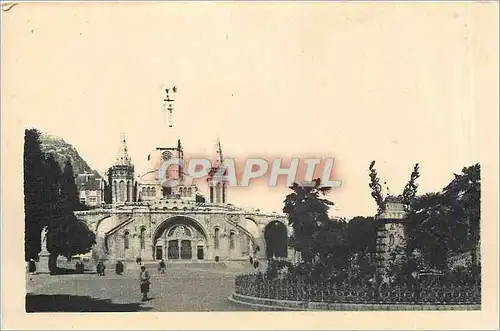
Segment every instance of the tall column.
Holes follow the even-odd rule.
[[[133,200],[133,196],[132,187],[133,189],[132,181],[128,180],[130,181],[127,181],[128,194],[127,193],[128,198],[128,202],[132,202]]]
[[[117,201],[118,189],[118,185],[116,180],[112,180],[112,184],[111,182],[112,188],[112,203],[116,203]]]

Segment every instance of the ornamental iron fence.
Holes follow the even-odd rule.
[[[460,305],[481,304],[481,289],[480,285],[467,286],[463,285],[444,285],[422,286],[417,284],[413,286],[388,285],[384,286],[368,286],[327,283],[307,283],[299,279],[268,279],[262,274],[238,275],[235,280],[235,292],[242,295],[271,299],[297,301],[314,302],[341,303],[376,304],[425,304]]]

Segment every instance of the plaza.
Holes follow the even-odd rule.
[[[136,265],[127,265],[125,272],[121,275],[115,275],[114,266],[107,266],[106,276],[98,276],[93,271],[89,271],[84,274],[72,274],[52,276],[46,274],[28,275],[27,282],[26,312],[138,312],[142,311],[163,312],[193,312],[216,311],[248,311],[253,309],[229,302],[228,297],[234,292],[234,278],[237,273],[250,271],[246,266],[238,265],[232,268],[221,264],[193,264],[169,263],[165,274],[161,275],[154,264],[146,264],[147,268],[151,274],[151,288],[148,301],[142,302],[138,277],[139,271]]]

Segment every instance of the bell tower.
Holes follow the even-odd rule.
[[[377,273],[385,278],[387,269],[391,263],[395,263],[401,260],[404,255],[404,251],[406,246],[406,240],[404,228],[404,222],[407,216],[404,206],[402,196],[387,196],[384,202],[384,207],[382,213],[376,217],[379,223],[377,231],[376,245]]]
[[[111,189],[112,203],[122,203],[135,201],[134,196],[134,188],[135,184],[134,179],[134,167],[129,156],[125,136],[122,132],[120,141],[119,150],[114,165],[109,168],[108,173],[108,179]]]
[[[226,172],[227,170],[223,162],[223,157],[221,145],[219,140],[217,140],[217,144],[218,164],[212,168],[209,172],[207,180],[209,188],[209,203],[223,204],[227,203],[227,189]]]

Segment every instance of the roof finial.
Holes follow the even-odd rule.
[[[128,151],[126,143],[125,134],[126,133],[122,132],[120,134],[120,141],[118,154],[116,160],[116,164],[119,165],[129,165],[131,164],[131,160],[128,154]]]

